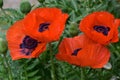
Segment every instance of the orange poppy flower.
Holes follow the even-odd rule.
[[[35,58],[39,56],[39,54],[41,54],[46,48],[46,43],[43,43],[36,40],[27,35],[23,34],[22,29],[23,23],[22,25],[22,20],[20,21],[18,21],[14,24],[8,29],[6,37],[8,42],[8,47],[10,50],[10,54],[13,60],[15,60],[23,58]]]
[[[108,62],[110,55],[110,54],[109,50],[104,46],[93,41],[87,37],[83,34],[82,35],[72,38],[64,38],[60,45],[59,46],[59,51],[57,55],[56,56],[57,59],[60,60],[65,61],[71,64],[75,64],[75,65],[83,67],[88,66],[94,68],[101,68]]]
[[[68,17],[68,14],[61,13],[63,12],[60,9],[56,8],[38,8],[34,10],[29,13],[28,14],[24,19],[24,24],[23,29],[24,33],[38,40],[45,42],[50,42],[58,40],[64,29],[66,21]]]
[[[118,26],[116,22],[115,23],[115,19],[113,15],[107,12],[103,11],[99,12],[95,12],[88,15],[84,18],[82,19],[84,20],[81,20],[79,27],[81,31],[82,31],[91,39],[99,43],[107,45],[105,44],[107,44],[111,42],[117,42],[118,40]]]
[[[118,34],[119,34],[118,30],[116,31],[115,31],[113,36],[114,38],[110,41],[113,42],[117,42],[119,39]],[[115,27],[117,30],[120,25],[120,19],[115,19],[114,24],[115,22]]]

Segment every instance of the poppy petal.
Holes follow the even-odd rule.
[[[111,42],[118,42],[119,40],[118,30],[116,31],[115,31],[113,37],[115,38],[112,38]],[[120,25],[120,19],[115,19],[114,25],[115,23],[115,29],[118,29],[118,28]]]
[[[88,15],[84,18],[81,20],[79,27],[79,29],[85,33],[88,37],[96,42],[98,42],[98,43],[106,45],[110,43],[111,42],[117,42],[118,36],[114,36],[117,35],[118,35],[118,25],[116,25],[114,16],[108,12],[102,11],[100,12],[94,12]]]
[[[74,64],[78,66],[82,66],[83,67],[88,66],[92,68],[101,68],[108,62],[110,55],[110,53],[108,49],[104,46],[93,41],[86,36],[87,35],[82,34],[82,35],[74,37],[75,38],[64,38],[60,45],[59,46],[59,51],[57,55],[56,53],[56,58],[59,60],[65,61],[71,64]]]
[[[66,21],[68,17],[68,14],[62,13],[63,12],[59,9],[57,8],[38,8],[34,10],[27,14],[24,19],[23,24],[24,24],[23,29],[24,33],[40,41],[45,42],[50,42],[54,41],[59,40],[59,38],[63,31],[65,26]],[[33,31],[34,33],[34,34],[32,33]]]
[[[20,21],[15,22],[9,29],[8,29],[6,37],[8,42],[8,47],[10,51],[10,54],[12,58],[12,60],[15,60],[23,58],[35,58],[39,56],[39,54],[41,54],[44,50],[45,52],[46,47],[46,43],[44,43],[36,42],[38,41],[34,39],[29,37],[22,32],[22,27],[23,25],[22,20]],[[24,41],[26,40],[27,42]]]

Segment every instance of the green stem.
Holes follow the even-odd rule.
[[[3,59],[5,58],[2,58],[2,62],[3,66],[5,70],[5,73],[7,73],[8,69],[5,64]],[[9,78],[8,76],[8,80],[11,80]],[[1,57],[2,57],[4,56],[0,55]],[[0,53],[1,54],[3,53]]]
[[[59,41],[57,45],[57,49],[58,48],[60,44],[63,39],[63,37],[61,36]]]
[[[81,68],[81,79],[79,80],[85,80],[85,73],[84,68]]]
[[[52,46],[50,42],[49,44],[50,55],[51,65],[51,76],[52,80],[56,80],[55,75],[55,70],[53,58],[53,55]]]
[[[103,80],[102,77],[102,69],[98,69],[97,71],[99,79],[99,80]]]
[[[3,13],[4,14],[7,16],[7,15],[2,7],[1,10]]]
[[[8,69],[9,75],[9,80],[13,80],[13,78],[11,68],[9,64],[8,60],[5,54],[3,54],[6,65]]]
[[[25,80],[28,80],[27,71],[26,72],[26,67],[24,67],[25,71],[24,74],[25,72]]]

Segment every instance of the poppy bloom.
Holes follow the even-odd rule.
[[[118,26],[116,21],[115,23],[115,19],[113,15],[107,12],[103,11],[99,12],[95,12],[88,15],[84,18],[82,19],[79,26],[80,30],[84,32],[89,38],[101,44],[105,44],[105,45],[111,42],[117,42],[118,40]]]
[[[115,37],[112,39],[112,42],[117,42],[119,39],[118,34],[119,34],[118,30],[116,31],[115,31],[113,36]],[[115,25],[115,27],[117,30],[120,25],[120,19],[115,19],[115,23],[114,21]]]
[[[87,37],[85,36],[87,35],[82,34],[82,35],[72,38],[64,38],[62,42],[60,43],[59,47],[59,51],[57,55],[56,56],[57,59],[60,60],[65,61],[71,64],[75,64],[75,65],[83,67],[88,66],[94,68],[101,68],[108,62],[110,55],[110,53],[108,49],[104,46],[93,41]]]
[[[10,50],[10,54],[13,60],[15,60],[23,58],[35,58],[39,56],[39,54],[41,54],[46,48],[46,43],[41,43],[43,42],[38,41],[35,39],[34,39],[27,35],[23,34],[22,29],[23,24],[22,23],[22,19],[21,21],[17,21],[16,23],[11,26],[7,32],[7,36],[6,36],[8,43],[8,47]]]
[[[24,24],[23,29],[24,33],[34,38],[43,42],[50,42],[58,40],[64,29],[66,21],[68,17],[68,14],[61,13],[63,12],[59,9],[55,8],[38,8],[34,10],[29,13],[28,14],[24,19],[24,23],[23,21]]]

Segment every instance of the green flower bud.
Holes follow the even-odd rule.
[[[2,8],[3,4],[3,0],[0,0],[0,8]]]
[[[23,1],[20,5],[20,9],[22,13],[26,14],[30,12],[32,7],[30,3],[31,2],[25,1]]]
[[[73,23],[75,22],[71,23],[71,24],[68,30],[69,30],[70,35],[73,37],[78,35],[79,33],[79,31],[77,23]]]
[[[45,0],[38,0],[39,3],[43,3]]]
[[[8,49],[7,44],[7,43],[4,39],[0,38],[0,53],[6,53]]]

